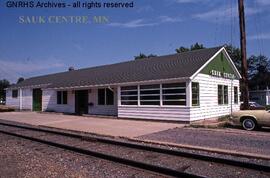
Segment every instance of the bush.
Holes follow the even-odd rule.
[[[270,110],[270,105],[267,105],[266,108],[266,110]]]

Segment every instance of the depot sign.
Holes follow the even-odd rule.
[[[225,78],[230,79],[235,79],[235,75],[230,73],[227,73],[223,72],[223,73],[219,71],[213,70],[211,70],[210,73],[212,76]]]

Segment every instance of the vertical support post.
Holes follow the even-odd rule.
[[[163,97],[162,84],[160,84],[160,106],[163,106]]]
[[[233,79],[231,79],[231,116],[233,111],[233,106],[234,102],[233,104],[234,100],[234,95],[233,97],[234,93],[234,88],[233,83]]]
[[[245,21],[244,4],[244,0],[238,0],[239,19],[240,31],[240,39],[241,49],[242,67],[242,84],[241,91],[243,99],[243,109],[249,109],[249,97],[248,80],[247,72],[248,68],[247,66],[246,47],[246,38],[245,25]]]
[[[117,86],[117,106],[121,106],[121,87],[119,86]]]
[[[19,107],[21,111],[23,109],[22,96],[22,89],[20,87],[19,92]]]
[[[189,79],[186,83],[186,106],[188,107],[192,107],[192,81],[190,80]]]
[[[137,90],[138,94],[138,98],[137,105],[140,106],[140,85],[137,85],[137,88],[138,92]]]

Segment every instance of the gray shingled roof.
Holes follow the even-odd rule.
[[[134,60],[125,62],[101,66],[82,69],[47,75],[30,78],[18,84],[12,86],[12,88],[32,86],[35,85],[43,85],[49,88],[72,87],[81,86],[104,85],[119,83],[134,82],[165,79],[190,77],[206,63],[221,47],[216,47],[214,48],[204,49],[164,56],[156,57],[145,59]]]

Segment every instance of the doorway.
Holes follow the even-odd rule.
[[[38,89],[33,89],[32,97],[33,99],[32,106],[32,110],[35,111],[42,111],[42,91],[39,87]]]
[[[79,115],[86,114],[88,114],[88,90],[78,90],[80,91],[75,91],[75,113]]]

